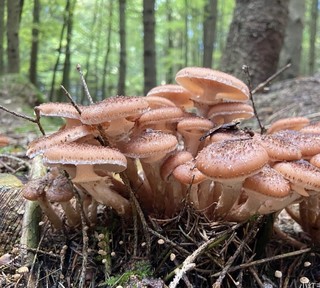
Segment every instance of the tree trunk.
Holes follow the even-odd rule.
[[[117,94],[120,95],[125,95],[126,70],[126,26],[125,28],[126,22],[125,16],[126,4],[126,0],[119,0],[119,28],[120,46],[120,50],[119,69],[118,90]]]
[[[30,60],[29,76],[30,82],[37,86],[37,64],[38,54],[39,34],[40,14],[40,0],[34,0],[33,15],[33,19],[32,38],[32,42]]]
[[[156,72],[156,59],[155,36],[155,11],[154,7],[155,3],[155,0],[143,0],[143,16],[144,38],[144,95],[148,94],[148,91],[155,87],[157,82],[156,77],[157,77]]]
[[[111,40],[112,32],[113,12],[113,0],[109,1],[109,7],[107,7],[108,11],[109,11],[108,22],[107,32],[106,43],[106,50],[104,58],[103,72],[102,79],[102,97],[103,99],[107,97],[107,78],[108,72],[107,70],[109,62],[109,58],[111,49]]]
[[[183,44],[185,48],[184,61],[184,66],[186,67],[188,66],[189,52],[189,35],[188,37],[189,29],[189,2],[188,0],[184,0],[185,4],[185,14],[184,16],[185,22],[184,39]]]
[[[62,84],[67,91],[71,90],[70,89],[70,81],[71,61],[71,42],[72,38],[73,22],[73,15],[74,9],[76,2],[76,0],[72,2],[69,0],[66,1],[69,3],[68,8],[66,11],[67,15],[66,27],[67,31],[66,37],[65,56],[64,64],[63,69]],[[64,99],[61,95],[58,100],[58,101],[62,101]],[[58,94],[60,95],[64,94],[62,93]]]
[[[276,72],[280,53],[283,43],[286,24],[288,16],[288,0],[237,0],[233,18],[228,35],[225,51],[222,57],[221,66],[222,70],[235,76],[244,79],[245,75],[242,71],[242,65],[249,65],[252,76],[252,83],[254,87],[269,77]]]
[[[284,66],[288,63],[291,63],[291,67],[283,72],[280,76],[280,79],[284,79],[293,78],[299,76],[300,70],[300,64],[302,48],[302,36],[304,25],[305,0],[290,0],[289,5],[289,16],[285,35],[284,44],[280,54],[279,67],[280,68]]]
[[[318,12],[318,0],[312,0],[311,3],[311,10],[310,29],[310,34],[309,53],[309,75],[313,75],[315,71],[316,51],[315,53],[317,28]]]
[[[168,26],[167,37],[167,46],[166,51],[167,49],[166,55],[168,55],[170,57],[174,47],[173,40],[174,34],[172,28],[170,27],[172,22],[172,8],[170,4],[170,0],[166,0],[166,10],[167,10],[166,14]],[[173,83],[174,79],[174,75],[173,66],[171,62],[165,74],[166,76],[166,83]]]
[[[203,34],[203,44],[204,48],[203,55],[203,67],[212,67],[213,61],[213,51],[215,40],[216,29],[217,13],[217,5],[218,0],[207,0],[207,2],[204,7],[204,13]]]
[[[19,28],[21,12],[22,4],[21,0],[8,0],[7,3],[7,44],[8,66],[8,73],[20,73],[20,66],[19,43]]]
[[[4,34],[6,29],[4,20],[5,18],[5,0],[0,0],[0,75],[4,74],[5,70],[4,59]]]

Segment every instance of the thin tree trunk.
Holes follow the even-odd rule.
[[[167,55],[171,56],[174,47],[173,42],[173,32],[170,26],[171,26],[172,18],[172,8],[170,4],[171,1],[169,0],[166,1],[167,15],[168,30],[167,37]],[[174,77],[173,66],[170,62],[170,65],[167,70],[166,75],[166,82],[169,83],[173,83]]]
[[[315,46],[316,48],[316,37],[317,31],[318,11],[318,0],[312,0],[311,9],[310,29],[310,34],[309,53],[309,75],[313,75],[315,71],[316,51]]]
[[[40,0],[34,0],[33,15],[33,19],[32,38],[32,42],[30,60],[29,76],[30,82],[37,86],[37,63],[38,55],[39,35],[40,14]]]
[[[108,7],[109,11],[108,22],[107,32],[106,43],[106,50],[104,60],[103,70],[102,81],[102,98],[106,98],[107,96],[107,87],[106,87],[108,72],[107,70],[109,62],[109,57],[111,49],[111,40],[112,32],[113,12],[113,0],[109,1],[110,6]]]
[[[203,55],[203,66],[206,67],[212,67],[213,61],[213,53],[215,40],[216,30],[217,14],[217,10],[218,0],[206,0],[209,1],[205,4],[204,9],[204,13],[203,34],[203,44],[204,48]]]
[[[143,16],[144,38],[144,94],[146,95],[148,91],[155,87],[157,82],[156,67],[156,59],[155,36],[155,11],[154,7],[155,3],[155,0],[143,0]]]
[[[19,43],[19,28],[21,12],[22,2],[19,0],[8,0],[7,3],[7,44],[8,66],[8,73],[20,73],[20,66]]]
[[[126,71],[126,26],[125,28],[126,22],[125,16],[126,4],[126,0],[119,0],[119,29],[120,45],[120,49],[119,70],[118,89],[117,94],[120,95],[125,95],[125,91]]]
[[[5,0],[0,0],[0,75],[4,74],[5,70],[4,59],[4,36],[6,27],[5,26]]]
[[[59,46],[57,50],[58,52],[57,58],[53,69],[53,74],[52,78],[51,87],[49,95],[49,101],[53,102],[55,100],[54,98],[55,90],[56,74],[57,74],[60,61],[60,57],[62,53],[62,45],[65,31],[67,24],[67,15],[65,12],[61,31],[60,34],[59,42]],[[68,11],[70,4],[68,0],[66,3],[65,11]]]
[[[189,29],[189,1],[187,0],[185,0],[185,17],[184,15],[185,21],[184,39],[183,43],[184,41],[183,45],[185,46],[185,51],[184,66],[186,67],[188,66],[189,50],[189,35],[188,37]]]
[[[279,63],[279,67],[282,67],[288,63],[291,63],[291,67],[282,73],[279,78],[284,79],[293,78],[299,76],[300,72],[300,65],[302,46],[302,37],[304,25],[305,4],[305,0],[290,0],[289,5],[289,16],[287,25],[286,29],[286,33],[283,47],[281,51]]]
[[[66,38],[65,55],[65,59],[63,69],[62,84],[68,92],[70,89],[70,81],[71,61],[71,42],[72,38],[73,22],[73,15],[74,9],[76,2],[76,0],[72,3],[68,0],[69,4],[69,6],[67,12],[67,26],[66,24],[67,31]],[[59,97],[58,101],[60,101],[65,98]],[[63,93],[59,94],[60,95]]]

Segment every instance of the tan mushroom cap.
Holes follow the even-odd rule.
[[[70,165],[68,164],[76,165],[76,176],[71,180],[74,182],[84,182],[100,180],[102,178],[94,172],[93,166],[98,164],[102,165],[107,171],[114,172],[120,172],[125,170],[127,166],[127,161],[125,156],[119,151],[107,147],[78,143],[66,143],[57,145],[51,147],[44,152],[44,163],[51,164]]]
[[[295,190],[299,193],[305,196],[309,195],[304,189],[315,191],[320,191],[320,169],[314,166],[308,162],[304,160],[298,160],[300,161],[287,162],[283,162],[275,164],[273,168],[279,172],[288,180],[293,184]]]
[[[271,134],[267,135],[262,135],[260,138],[260,144],[264,147],[267,152],[269,156],[271,161],[288,161],[297,160],[301,159],[302,155],[301,151],[298,145],[294,144],[292,141],[288,141],[288,139],[284,138],[279,134]]]
[[[312,124],[307,126],[306,126],[299,130],[302,133],[320,134],[320,125],[318,124]]]
[[[199,184],[200,183],[209,178],[206,176],[197,169],[193,160],[191,160],[187,162],[176,167],[173,171],[173,176],[181,183],[187,185]]]
[[[82,111],[81,118],[82,123],[87,124],[99,124],[110,121],[128,117],[137,116],[146,111],[149,107],[148,102],[142,97],[131,97],[119,96],[117,97],[111,97],[104,100],[98,103],[89,106],[85,106]]]
[[[215,103],[217,99],[228,99],[232,101],[245,101],[249,99],[249,90],[247,86],[240,80],[235,77],[220,71],[213,70],[209,68],[197,67],[186,67],[178,72],[176,75],[176,81],[182,86],[193,94],[195,94],[190,98],[199,102],[209,103],[207,104]]]
[[[225,181],[229,180],[234,181],[241,181],[245,178],[259,172],[269,159],[267,152],[258,142],[251,139],[245,140],[238,139],[240,140],[228,140],[213,143],[201,150],[196,158],[196,166],[202,173],[215,180],[220,181]]]
[[[44,103],[39,105],[35,107],[35,109],[39,114],[41,116],[45,116],[60,117],[74,119],[80,119],[80,115],[74,106],[70,103],[58,103],[50,102],[48,103]],[[82,110],[84,106],[78,105],[80,110]]]
[[[186,151],[180,151],[170,156],[169,156],[161,166],[160,171],[160,173],[162,180],[167,181],[169,180],[169,178],[173,171],[176,167],[185,163],[188,161],[193,159],[193,157],[191,153]]]
[[[310,159],[310,163],[315,166],[319,168],[320,168],[320,153],[315,155]]]
[[[171,123],[178,122],[184,115],[184,111],[177,107],[162,107],[164,108],[160,108],[148,111],[142,114],[138,121],[138,125],[140,126],[140,129],[145,128],[150,128],[154,129],[165,130],[166,129],[162,126],[166,123]]]
[[[37,155],[43,153],[47,149],[55,145],[75,141],[81,138],[93,133],[93,128],[85,125],[81,125],[77,126],[73,126],[73,127],[61,130],[50,135],[39,138],[30,143],[26,155],[31,158]]]
[[[137,159],[143,158],[143,161],[149,162],[150,161],[154,161],[163,157],[167,154],[175,150],[178,144],[177,138],[173,135],[165,133],[158,131],[146,131],[136,137],[131,139],[128,143],[124,144],[121,150],[127,157],[134,158],[139,158]]]
[[[310,120],[308,118],[304,117],[290,117],[286,118],[280,119],[272,123],[270,127],[268,128],[267,133],[269,134],[274,133],[278,131],[285,130],[299,130],[304,127],[308,125],[310,122]]]
[[[208,112],[208,113],[207,117],[211,120],[216,124],[220,124],[229,123],[235,120],[240,120],[252,118],[254,116],[254,112],[252,106],[248,104],[239,102],[224,102],[213,105]]]
[[[152,88],[147,94],[147,98],[150,96],[159,96],[167,99],[173,102],[176,106],[180,107],[189,108],[193,106],[193,102],[190,99],[192,95],[190,92],[179,85],[173,84],[165,84],[167,85],[163,85]]]
[[[320,134],[306,133],[301,133],[300,131],[290,130],[283,130],[285,131],[280,131],[273,134],[278,136],[278,135],[286,140],[285,141],[291,142],[298,146],[301,152],[302,156],[302,158],[308,159],[317,154],[320,153]]]
[[[265,165],[261,171],[256,174],[246,178],[243,184],[243,188],[247,190],[253,191],[270,197],[277,198],[283,198],[289,195],[291,189],[288,181],[278,172],[274,169],[269,166],[270,165]]]
[[[145,97],[145,99],[148,103],[150,108],[152,109],[156,109],[166,107],[176,107],[175,103],[171,101],[168,99],[162,97],[156,96],[149,96]]]

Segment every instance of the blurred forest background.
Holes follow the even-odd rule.
[[[314,74],[319,70],[320,60],[316,57],[320,52],[319,17],[319,0],[141,0],[0,0],[0,74],[18,73],[27,77],[46,95],[48,101],[64,101],[65,97],[60,88],[61,83],[79,102],[85,102],[76,66],[80,64],[94,100],[100,100],[108,96],[123,95],[144,95],[154,86],[166,83],[173,83],[176,72],[186,66],[205,66],[231,73],[240,78],[246,79],[241,70],[243,63],[251,68],[253,85],[258,84],[288,62],[292,63],[292,67],[282,74],[282,79]]]

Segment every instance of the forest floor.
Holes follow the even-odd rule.
[[[187,206],[175,219],[162,220],[147,218],[148,230],[139,222],[136,227],[119,218],[108,209],[100,207],[96,226],[89,229],[71,229],[67,227],[64,231],[53,231],[47,221],[41,222],[41,238],[38,248],[27,251],[35,257],[35,261],[27,267],[21,265],[21,253],[23,249],[20,245],[21,227],[25,201],[20,194],[21,183],[26,182],[31,163],[24,155],[27,143],[40,134],[34,124],[0,111],[1,132],[10,137],[12,145],[0,152],[0,166],[2,174],[0,178],[0,244],[0,287],[79,287],[81,281],[85,282],[84,287],[165,287],[164,283],[173,285],[176,267],[188,271],[182,278],[178,287],[218,287],[221,279],[223,287],[319,287],[320,279],[320,255],[317,247],[313,247],[308,236],[301,229],[286,213],[281,213],[275,221],[281,232],[270,234],[271,217],[260,217],[254,221],[238,224],[232,223],[210,222]],[[301,78],[279,82],[270,86],[268,92],[254,95],[254,100],[262,123],[267,127],[272,121],[289,116],[305,116],[314,121],[320,121],[320,75],[313,77]],[[17,112],[26,113],[31,116],[30,99],[26,100],[27,96],[15,97],[6,93],[1,87],[0,104]],[[257,122],[253,119],[241,125],[257,130]],[[276,271],[282,272],[282,277],[275,276]],[[309,284],[303,284],[305,278],[309,279]],[[83,233],[88,234],[88,238],[83,239]],[[13,173],[18,178],[10,178]]]

